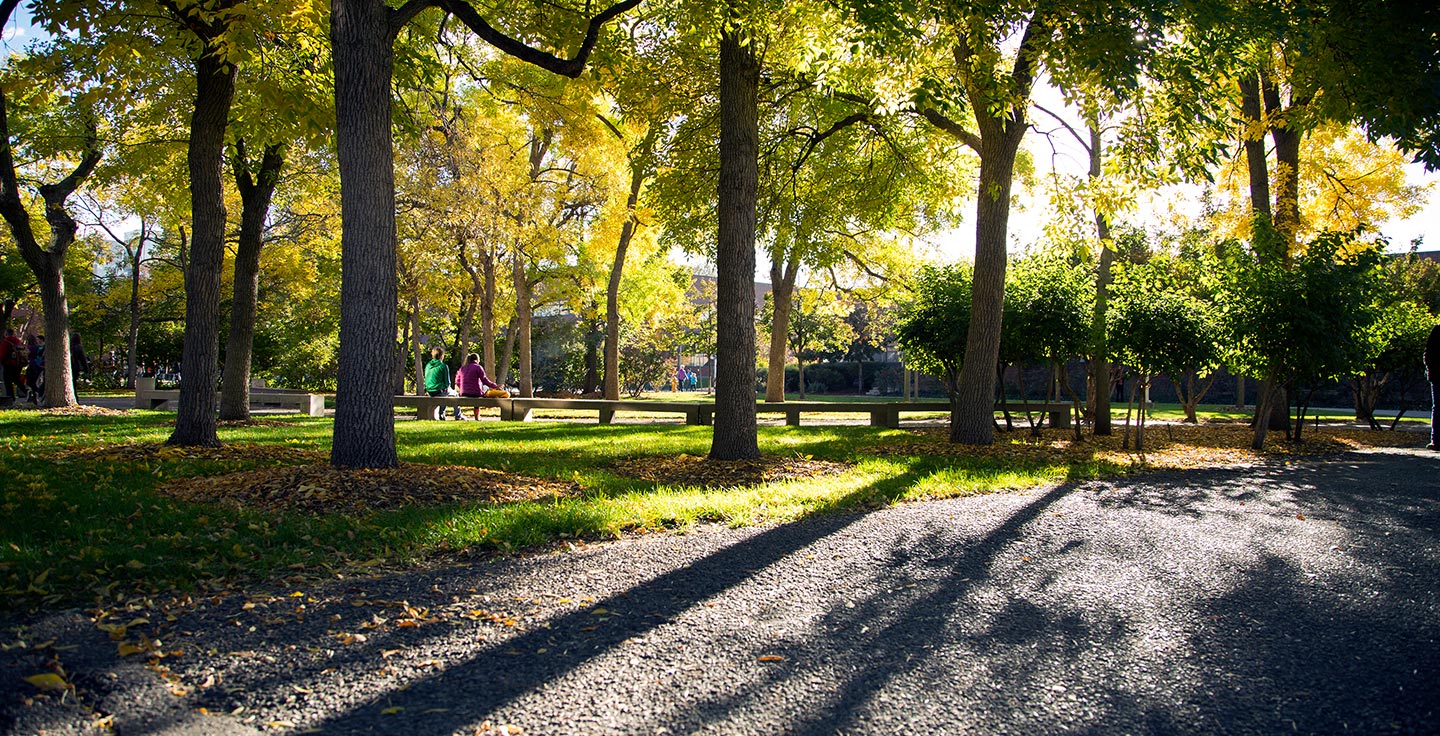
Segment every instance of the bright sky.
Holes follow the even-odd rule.
[[[1427,172],[1417,163],[1406,167],[1410,182],[1432,185],[1426,205],[1409,218],[1391,220],[1380,228],[1381,234],[1389,238],[1392,251],[1407,251],[1413,239],[1428,235],[1440,222],[1440,173]],[[1085,176],[1089,167],[1087,154],[1065,130],[1061,129],[1049,139],[1032,131],[1023,144],[1034,158],[1037,182],[1052,170],[1077,176]],[[1043,227],[1049,215],[1047,197],[1042,191],[1033,196],[1017,186],[1018,203],[1012,210],[1009,223],[1009,250],[1016,253],[1043,237]],[[1201,186],[1171,187],[1125,219],[1135,224],[1142,224],[1147,217],[1153,219],[1161,207],[1173,207],[1194,216],[1200,212]],[[942,259],[948,261],[974,258],[974,225],[972,213],[959,228],[936,236],[933,241]],[[1084,129],[1075,111],[1066,109],[1058,91],[1048,85],[1036,88],[1036,101],[1050,110],[1067,117],[1070,124],[1083,133]],[[1045,113],[1035,112],[1031,117],[1033,123],[1042,130],[1059,129],[1060,125]],[[1440,250],[1440,232],[1427,236],[1421,250]]]

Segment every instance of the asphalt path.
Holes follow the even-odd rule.
[[[61,655],[78,688],[78,703],[21,702],[23,662],[9,651],[0,693],[0,725],[14,733],[82,731],[86,718],[109,714],[115,733],[536,734],[1115,734],[1440,733],[1440,453],[1398,449],[1347,455],[1333,460],[1163,474],[815,517],[783,525],[656,534],[521,557],[450,564],[372,579],[346,579],[303,590],[280,589],[207,601],[164,626],[164,648],[186,652],[164,660],[170,682],[132,657],[116,659],[114,644],[76,612],[32,622],[25,634],[72,643]]]

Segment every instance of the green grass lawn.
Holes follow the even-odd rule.
[[[375,564],[406,564],[464,549],[522,550],[569,539],[611,538],[629,532],[684,528],[701,521],[735,524],[788,520],[823,511],[877,507],[907,499],[952,497],[1122,471],[1119,465],[1105,461],[942,456],[925,453],[878,455],[867,451],[908,433],[865,426],[761,427],[760,444],[766,455],[798,455],[853,464],[839,475],[722,489],[670,486],[617,475],[613,464],[636,457],[708,453],[711,431],[709,427],[551,423],[397,422],[397,440],[402,461],[481,467],[576,483],[579,495],[539,501],[404,508],[355,516],[258,511],[214,504],[192,504],[155,492],[165,481],[297,462],[291,448],[328,453],[332,419],[287,417],[279,425],[221,428],[221,441],[246,448],[223,459],[193,457],[181,450],[154,450],[171,432],[173,413],[140,411],[124,415],[66,416],[29,411],[0,411],[5,430],[0,465],[0,607],[55,606],[237,582],[320,575]]]

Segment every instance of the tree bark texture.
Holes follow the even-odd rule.
[[[389,10],[382,0],[332,0],[331,40],[335,71],[338,157],[341,180],[342,250],[341,320],[336,411],[331,461],[337,467],[381,468],[399,465],[394,438],[394,411],[392,406],[393,358],[375,345],[389,341],[396,332],[397,277],[393,155],[391,131],[391,79],[393,55]]]
[[[983,445],[993,443],[996,372],[1002,324],[1004,286],[1007,257],[1006,242],[1014,164],[1017,150],[1025,129],[1025,123],[1012,121],[1005,126],[983,126],[980,175],[977,196],[976,249],[971,318],[967,334],[966,351],[960,373],[951,421],[950,442]]]
[[[771,269],[772,289],[772,314],[771,335],[767,366],[766,402],[785,402],[785,372],[790,324],[793,310],[794,283],[798,273],[798,258],[794,258],[788,264],[772,263]],[[802,399],[804,394],[802,384],[800,393]]]
[[[218,446],[216,392],[219,369],[218,343],[222,277],[225,253],[226,212],[222,176],[225,135],[235,87],[236,67],[224,60],[214,42],[208,42],[195,63],[197,90],[191,121],[188,154],[192,219],[192,233],[185,276],[186,314],[176,426],[166,444],[184,446]]]
[[[264,230],[274,192],[284,165],[284,146],[278,143],[267,146],[262,155],[258,171],[252,175],[244,142],[237,140],[232,166],[242,205],[240,228],[236,252],[231,315],[221,382],[220,420],[247,420],[250,415],[250,380],[259,288],[259,263],[264,237]]]
[[[747,42],[734,30],[721,33],[719,69],[721,114],[720,164],[718,192],[717,281],[717,360],[714,429],[709,457],[718,460],[758,459],[759,455],[755,405],[755,355],[754,298],[756,210],[758,182],[758,123],[757,102],[760,67],[753,42]]]

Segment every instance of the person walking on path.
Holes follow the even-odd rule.
[[[1437,436],[1437,415],[1440,415],[1440,324],[1436,324],[1432,329],[1427,340],[1424,356],[1424,362],[1427,378],[1431,385],[1431,396],[1432,400],[1431,415],[1431,429],[1430,440],[1427,448],[1433,450],[1439,449],[1440,436]]]
[[[451,378],[448,366],[443,360],[444,350],[438,346],[431,349],[431,359],[426,365],[424,371],[424,389],[430,397],[438,397],[447,396],[452,386]],[[442,410],[440,414],[441,419],[444,415]]]
[[[460,397],[475,398],[486,396],[486,389],[502,390],[500,385],[491,380],[486,373],[483,366],[479,364],[479,356],[475,353],[469,353],[466,358],[466,363],[457,370],[456,381]],[[456,405],[455,410],[455,419],[462,419],[460,407]],[[480,406],[475,406],[474,411],[474,419],[478,422]]]

